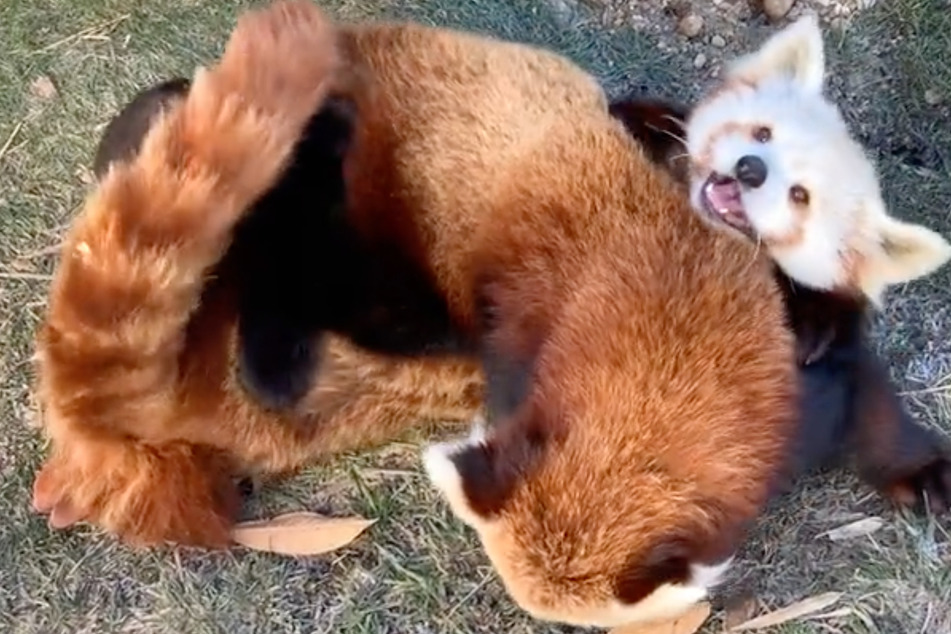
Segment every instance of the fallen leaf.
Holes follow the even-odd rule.
[[[31,81],[30,88],[30,93],[34,96],[44,100],[49,100],[57,97],[58,91],[50,76],[42,75]]]
[[[752,619],[733,628],[734,632],[760,629],[777,625],[822,611],[840,600],[842,593],[831,592],[813,596],[802,600],[785,607]]]
[[[856,521],[828,531],[824,535],[833,541],[841,541],[869,535],[880,529],[884,524],[884,520],[878,517],[868,517],[863,519]]]
[[[95,183],[96,179],[95,175],[88,167],[84,166],[80,166],[76,171],[76,175],[80,181],[85,185],[91,185]]]
[[[675,620],[623,626],[610,630],[608,634],[693,634],[700,628],[710,615],[711,607],[709,603],[702,602],[697,604],[688,611]]]
[[[232,538],[237,543],[251,549],[295,556],[323,554],[346,546],[376,521],[358,517],[340,518],[330,518],[307,512],[296,512],[282,515],[266,520],[256,520],[237,524],[232,532]]]
[[[749,593],[745,595],[736,597],[725,606],[723,626],[725,631],[729,631],[733,628],[751,619],[755,615],[758,604],[757,598]]]

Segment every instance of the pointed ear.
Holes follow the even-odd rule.
[[[718,504],[707,502],[696,502],[696,507],[700,512],[696,517],[670,529],[646,549],[630,557],[615,579],[614,588],[615,595],[621,602],[629,605],[640,602],[658,587],[665,584],[684,584],[690,582],[696,592],[695,600],[699,600],[712,587],[718,584],[732,563],[737,545],[741,543],[746,533],[747,524],[731,521]]]
[[[880,248],[867,255],[861,265],[859,272],[859,283],[862,289],[875,303],[880,304],[882,295],[888,286],[911,281],[930,274],[946,263],[951,256],[951,245],[939,234],[923,226],[901,221],[882,213],[876,220],[878,226],[874,230],[873,237]]]
[[[690,540],[679,536],[670,536],[655,544],[647,553],[632,559],[625,565],[615,580],[615,595],[622,603],[630,605],[638,603],[653,592],[659,586],[665,584],[683,584],[690,579],[690,566],[694,548]]]
[[[763,79],[787,76],[809,92],[821,92],[825,73],[824,45],[818,19],[814,14],[807,14],[789,26],[767,39],[760,49],[733,62],[728,73],[728,77],[756,83]]]
[[[515,490],[526,478],[546,447],[549,438],[548,434],[531,426],[509,424],[507,429],[499,431],[490,439],[481,423],[477,423],[467,440],[430,445],[424,452],[423,462],[430,481],[445,497],[455,515],[473,527],[491,520],[501,512]]]

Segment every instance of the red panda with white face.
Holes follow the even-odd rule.
[[[813,17],[807,17],[770,38],[759,51],[743,58],[726,74],[725,85],[715,89],[693,109],[660,100],[623,99],[611,104],[611,110],[645,146],[650,156],[692,191],[695,210],[718,230],[761,244],[777,264],[776,276],[785,294],[789,323],[796,335],[802,385],[799,440],[794,457],[794,474],[840,455],[844,447],[854,453],[862,477],[898,504],[926,506],[937,514],[951,509],[951,449],[947,438],[914,422],[903,406],[886,368],[866,342],[867,317],[888,285],[920,278],[944,264],[950,254],[945,238],[922,226],[892,218],[886,213],[874,167],[849,133],[835,105],[822,95],[824,58],[821,34]],[[761,160],[763,182],[749,182],[748,165]],[[809,205],[797,204],[791,192],[799,186],[809,194]],[[788,239],[779,239],[775,233],[785,222]],[[880,246],[903,244],[899,250]],[[785,197],[771,190],[789,190]]]
[[[721,86],[691,112],[685,128],[690,167],[690,191],[694,207],[717,228],[762,242],[785,273],[809,288],[860,293],[877,305],[887,287],[928,275],[951,258],[951,245],[934,231],[890,216],[883,201],[875,167],[851,135],[837,107],[822,94],[825,71],[823,42],[816,16],[808,15],[769,39],[759,50],[732,63]]]
[[[759,50],[732,63],[721,86],[692,110],[684,127],[691,199],[696,212],[718,230],[764,246],[784,275],[795,283],[783,286],[792,308],[790,316],[800,342],[813,352],[799,355],[806,367],[802,377],[829,393],[834,380],[847,381],[850,390],[845,426],[828,424],[829,400],[818,399],[805,407],[801,445],[805,447],[832,429],[842,430],[857,451],[860,473],[889,497],[904,504],[922,501],[939,513],[951,508],[951,464],[947,439],[914,423],[903,409],[886,370],[865,342],[865,313],[880,306],[887,287],[929,275],[951,259],[951,246],[944,237],[926,227],[890,216],[882,197],[876,168],[858,142],[853,139],[837,107],[823,93],[825,62],[822,35],[815,15],[808,15],[768,39]]]
[[[234,228],[277,180],[296,138],[305,133],[308,111],[339,122],[348,115],[320,105],[330,89],[334,53],[348,78],[332,92],[355,106],[352,134],[343,133],[345,205],[314,192],[317,210],[350,246],[354,257],[330,271],[308,271],[319,288],[329,289],[326,330],[386,352],[424,356],[482,354],[493,428],[471,444],[432,447],[427,453],[430,473],[460,515],[474,527],[515,600],[535,616],[578,624],[609,625],[668,616],[687,608],[717,580],[782,467],[795,427],[795,374],[792,340],[767,260],[706,227],[607,110],[603,93],[592,78],[555,54],[491,39],[411,25],[326,26],[309,3],[280,4],[236,31],[228,50],[241,50],[203,78],[242,72],[221,95],[200,81],[149,130],[139,155],[112,166],[69,235],[39,345],[41,398],[55,453],[35,485],[37,506],[62,510],[61,519],[89,519],[145,542],[171,534],[214,544],[229,520],[227,476],[247,465],[286,465],[297,452],[312,451],[322,418],[301,414],[330,408],[319,380],[297,410],[279,416],[250,408],[234,396],[230,365],[236,311],[223,282],[204,286],[205,274],[222,258]],[[313,55],[269,83],[267,67],[288,47],[304,49],[309,28]],[[419,305],[440,309],[429,337],[413,332]],[[209,113],[240,116],[247,134],[233,134]],[[298,105],[284,116],[267,94]],[[269,125],[288,134],[260,146]],[[356,287],[335,285],[354,266]],[[328,335],[320,362],[333,364]],[[258,97],[240,82],[264,82]],[[310,72],[311,92],[298,80]],[[257,170],[249,181],[240,166]]]

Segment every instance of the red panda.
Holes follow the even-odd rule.
[[[71,229],[51,291],[49,309],[37,338],[38,396],[52,452],[34,482],[34,504],[56,527],[89,521],[135,545],[155,545],[167,541],[208,546],[227,546],[239,499],[233,476],[256,472],[285,473],[323,454],[353,448],[355,439],[368,443],[385,440],[423,419],[467,419],[480,401],[481,385],[471,361],[421,360],[411,364],[369,356],[338,337],[324,346],[319,385],[293,415],[273,414],[249,400],[231,374],[237,298],[236,277],[226,252],[234,225],[283,173],[304,131],[351,127],[345,110],[320,108],[339,62],[330,26],[306,6],[280,5],[262,13],[251,13],[240,22],[218,67],[200,72],[193,84],[173,81],[143,95],[107,130],[95,163],[102,182]],[[293,66],[284,68],[288,50],[306,49]],[[448,380],[439,385],[429,384],[432,365]],[[187,98],[173,99],[188,88]]]
[[[612,108],[646,139],[653,157],[677,165],[673,172],[688,186],[695,211],[716,229],[763,246],[775,263],[798,344],[804,390],[798,457],[801,467],[830,456],[846,436],[855,448],[860,473],[883,493],[901,503],[925,502],[936,512],[947,511],[951,503],[951,463],[947,439],[913,422],[903,408],[886,370],[865,341],[866,312],[878,305],[887,286],[923,277],[946,263],[951,255],[951,244],[931,229],[890,216],[882,198],[875,167],[851,135],[839,111],[823,93],[825,61],[821,31],[815,16],[808,15],[767,39],[760,48],[728,65],[722,83],[689,112],[676,105],[666,111],[663,102]]]
[[[915,422],[907,412],[885,366],[870,347],[867,338],[868,318],[872,308],[868,299],[853,289],[814,289],[789,276],[777,264],[774,273],[785,298],[788,323],[796,337],[801,389],[798,439],[789,476],[793,477],[847,453],[854,457],[860,476],[892,501],[904,506],[925,507],[939,515],[951,509],[951,447],[946,437]],[[682,139],[684,123],[690,118],[690,107],[658,99],[632,97],[619,99],[611,104],[611,111],[644,146],[651,158],[670,172],[677,182],[688,187],[688,151]]]
[[[235,227],[281,174],[311,115],[346,120],[348,107],[322,107],[338,64],[348,81],[332,89],[354,105],[354,128],[323,148],[332,155],[344,144],[344,204],[316,197],[315,210],[331,223],[343,213],[354,257],[308,282],[340,294],[341,303],[325,314],[328,332],[392,354],[416,356],[413,372],[446,357],[482,355],[492,428],[468,444],[433,445],[426,453],[429,473],[460,516],[474,526],[515,601],[537,617],[593,626],[670,616],[690,606],[718,579],[782,467],[796,428],[794,346],[768,263],[755,249],[708,229],[608,110],[603,94],[593,78],[554,54],[496,40],[412,25],[327,26],[310,3],[278,4],[240,23],[218,68],[200,75],[180,105],[172,106],[150,129],[137,156],[113,165],[69,234],[39,343],[40,394],[54,453],[36,483],[34,501],[65,519],[87,518],[144,543],[178,533],[195,542],[221,543],[234,500],[226,475],[249,465],[277,470],[314,449],[313,439],[354,401],[327,390],[319,378],[333,373],[332,336],[320,337],[317,381],[295,410],[276,416],[233,396],[231,358],[236,306],[228,283],[204,277],[222,257]],[[438,308],[434,333],[412,333],[420,305]],[[288,50],[308,51],[291,70],[273,72]],[[358,292],[349,296],[339,288],[339,277],[353,274]],[[274,93],[294,108],[275,109]]]

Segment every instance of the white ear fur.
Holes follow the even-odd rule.
[[[739,58],[730,65],[728,76],[754,82],[771,77],[786,75],[801,85],[806,91],[818,93],[822,90],[825,71],[824,45],[818,19],[814,13],[805,15],[789,26],[773,35],[755,52]]]
[[[861,267],[860,281],[863,291],[878,304],[887,286],[911,281],[925,276],[937,270],[951,258],[951,244],[938,233],[920,225],[904,222],[884,214],[879,217],[874,236],[880,246],[874,253],[868,254]]]

